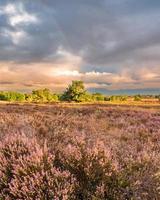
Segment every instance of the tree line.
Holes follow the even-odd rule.
[[[0,100],[4,101],[17,102],[56,102],[60,101],[77,102],[87,102],[106,101],[126,101],[128,97],[124,95],[120,95],[106,96],[100,93],[90,93],[85,89],[83,81],[78,81],[76,80],[71,83],[62,94],[57,94],[46,88],[44,89],[33,90],[31,93],[24,93],[9,91],[1,91],[0,94]],[[134,98],[135,101],[140,101],[144,97],[141,95],[135,95]],[[157,95],[156,98],[160,99],[160,95]]]

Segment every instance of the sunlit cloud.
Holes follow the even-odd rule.
[[[0,90],[10,88],[8,89],[27,90],[31,90],[35,88],[42,88],[46,87],[50,88],[55,91],[63,91],[66,87],[73,80],[83,80],[87,89],[93,88],[97,89],[112,90],[133,89],[157,88],[160,82],[160,73],[156,74],[148,70],[146,74],[142,76],[138,75],[139,77],[135,74],[131,72],[121,73],[114,73],[100,72],[92,71],[84,72],[77,70],[64,70],[64,66],[58,65],[54,65],[50,63],[46,63],[45,65],[41,63],[28,66],[25,64],[19,64],[7,63],[7,65],[4,63],[0,65],[0,74],[3,74],[3,76],[0,76]]]
[[[72,76],[75,77],[73,76],[78,77],[82,75],[77,71],[75,70],[71,71],[67,70],[65,71],[57,71],[55,74],[55,76]]]

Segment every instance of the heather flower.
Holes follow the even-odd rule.
[[[1,198],[20,199],[64,199],[64,200],[69,198],[73,195],[74,185],[75,180],[71,174],[67,171],[63,171],[54,167],[53,165],[54,161],[54,156],[49,153],[46,147],[41,148],[38,144],[35,139],[29,139],[23,135],[13,135],[8,138],[1,144],[0,163],[0,192]]]
[[[144,199],[148,200],[153,199],[160,199],[160,178],[159,174],[160,170],[160,115],[158,110],[151,110],[139,108],[124,107],[96,106],[70,106],[54,105],[46,106],[24,105],[22,106],[12,105],[0,106],[0,199],[4,200],[19,199],[53,199],[57,200],[66,199],[90,199],[101,200],[111,199],[115,200],[132,199]]]

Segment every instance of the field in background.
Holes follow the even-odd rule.
[[[0,139],[2,142],[0,145],[0,194],[1,199],[30,199],[85,199],[107,200],[142,199],[150,200],[154,199],[158,200],[160,196],[160,108],[159,104],[137,102],[140,106],[131,105],[117,102],[115,106],[106,102],[97,104],[74,104],[70,103],[48,104],[18,104],[6,103],[0,104]]]

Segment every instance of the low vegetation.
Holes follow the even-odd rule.
[[[113,102],[126,102],[133,99],[135,101],[139,102],[146,98],[149,99],[153,100],[157,99],[160,103],[160,95],[154,96],[135,95],[130,97],[125,95],[120,95],[106,96],[100,93],[95,93],[91,94],[85,89],[84,84],[82,81],[72,81],[72,84],[68,86],[64,92],[65,93],[59,94],[53,93],[52,91],[46,88],[44,89],[33,90],[31,93],[26,93],[28,94],[18,92],[6,91],[1,91],[0,94],[0,100],[2,101],[17,102],[26,102],[30,103],[35,102],[43,103],[60,102],[102,102],[106,101]]]
[[[133,107],[126,107],[101,105],[91,105],[85,106],[79,105],[75,106],[57,105],[22,105],[10,104],[6,105],[0,104],[0,200],[22,199],[29,200],[71,200],[138,200],[142,199],[149,200],[153,199],[160,200],[160,115],[159,110],[152,110]]]

